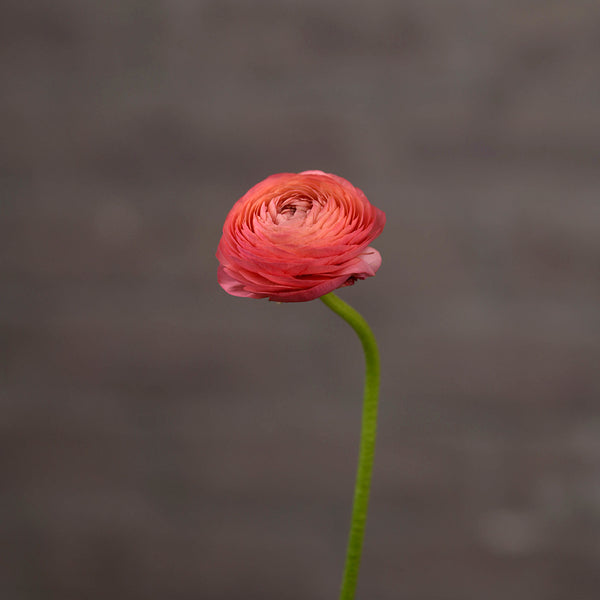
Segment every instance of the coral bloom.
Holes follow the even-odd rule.
[[[299,173],[284,173],[272,175],[250,189],[234,206],[227,217],[217,252],[219,262],[218,281],[222,288],[231,295],[254,298],[266,298],[280,302],[295,302],[312,300],[339,288],[374,275],[382,263],[380,253],[369,245],[383,230],[385,223],[385,213],[370,204],[363,192],[341,177],[319,171],[306,171]]]

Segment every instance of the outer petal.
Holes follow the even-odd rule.
[[[319,284],[309,288],[297,290],[283,291],[279,293],[274,293],[269,296],[269,300],[281,302],[297,302],[308,301],[316,299],[343,286],[348,281],[348,277],[344,275],[336,278],[324,281]]]
[[[382,263],[382,258],[379,252],[375,248],[369,247],[359,255],[365,267],[365,276],[374,276],[377,271],[380,267]]]
[[[267,296],[247,291],[244,287],[243,283],[231,275],[226,268],[219,264],[218,273],[218,282],[225,291],[231,295],[240,297],[259,298],[263,298]]]

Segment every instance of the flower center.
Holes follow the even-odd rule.
[[[275,221],[277,225],[284,224],[288,224],[301,225],[305,221],[308,214],[312,210],[313,203],[311,200],[299,198],[292,198],[283,201],[281,205],[277,207],[277,213]]]

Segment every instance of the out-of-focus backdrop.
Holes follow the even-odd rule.
[[[380,340],[383,369],[380,433],[359,597],[372,600],[586,600],[600,597],[600,3],[584,1],[266,1],[5,0],[0,27],[1,202],[0,207],[0,597],[4,600],[198,600],[324,600],[336,597],[342,570],[358,443],[363,357],[351,330],[319,302],[285,305],[229,297],[217,285],[215,251],[227,210],[249,187],[273,172],[321,169],[348,178],[388,215],[386,230],[375,244],[385,259],[378,275],[340,293],[366,315]]]

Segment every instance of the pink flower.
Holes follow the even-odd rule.
[[[250,189],[232,208],[226,219],[216,255],[219,261],[218,280],[222,288],[231,295],[254,298],[266,298],[280,302],[295,302],[312,300],[339,288],[374,275],[382,263],[380,253],[369,245],[383,230],[385,223],[385,213],[370,204],[363,192],[341,177],[315,170],[298,173],[284,173],[272,175]]]

